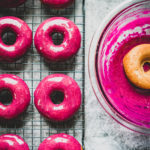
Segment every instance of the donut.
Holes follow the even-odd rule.
[[[20,136],[12,134],[3,134],[5,135],[1,135],[0,138],[0,150],[29,150],[29,148],[27,144]]]
[[[34,42],[37,50],[40,54],[48,60],[53,61],[61,61],[66,60],[70,58],[77,53],[80,47],[81,43],[81,35],[79,30],[77,26],[71,21],[65,18],[61,17],[54,17],[44,21],[38,28],[35,34]],[[56,45],[53,43],[51,35],[56,32],[59,33],[63,34],[64,38],[62,44],[58,45]]]
[[[32,43],[32,32],[30,28],[28,26],[24,21],[20,19],[15,17],[8,16],[6,17],[1,17],[0,20],[0,61],[13,62],[17,60],[25,54],[30,47]],[[16,42],[12,45],[8,45],[4,44],[2,40],[2,36],[5,31],[13,31],[16,35]]]
[[[45,139],[40,145],[38,149],[39,150],[83,150],[82,147],[78,141],[72,136],[62,133],[60,134],[55,134]]]
[[[6,89],[10,91],[12,95],[12,103],[9,105],[5,105],[0,102],[0,118],[3,119],[12,119],[16,117],[22,113],[26,109],[30,102],[30,94],[29,89],[25,82],[19,77],[15,75],[7,74],[2,74],[4,75],[0,75],[0,91],[5,90],[7,90]]]
[[[125,72],[127,77],[136,87],[144,89],[150,89],[150,71],[145,71],[144,68],[144,64],[150,62],[150,44],[142,44],[140,45],[139,45],[130,50],[124,57],[123,60],[123,64]]]
[[[58,9],[63,8],[65,8],[72,4],[74,1],[75,0],[41,0],[42,3],[52,8]]]
[[[67,120],[73,116],[75,112],[77,112],[80,107],[81,103],[81,92],[79,87],[77,83],[70,77],[66,75],[60,74],[54,74],[48,76],[41,81],[37,87],[34,93],[34,102],[37,109],[40,113],[50,120],[58,122]],[[54,91],[59,91],[63,93],[64,93],[64,99],[62,103],[58,104],[54,104],[50,96]]]
[[[11,8],[16,7],[24,3],[26,0],[0,0],[0,7],[9,8]]]

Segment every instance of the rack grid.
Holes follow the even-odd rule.
[[[0,17],[5,16],[15,16],[20,18],[26,22],[29,25],[33,32],[33,38],[37,28],[44,20],[55,16],[59,16],[68,18],[74,22],[79,27],[82,37],[82,44],[80,49],[76,56],[69,60],[65,62],[53,63],[49,63],[42,58],[37,52],[34,45],[34,40],[31,48],[26,55],[21,59],[14,63],[0,63],[0,74],[8,73],[17,75],[23,79],[26,82],[30,89],[31,95],[31,101],[30,105],[26,111],[21,115],[17,118],[9,121],[0,120],[0,135],[3,134],[12,133],[20,135],[28,144],[31,150],[37,150],[40,143],[46,138],[51,135],[59,133],[65,133],[69,134],[73,136],[81,143],[84,149],[84,129],[85,125],[84,104],[84,70],[85,66],[84,62],[85,56],[85,21],[84,0],[76,0],[73,5],[65,9],[59,10],[54,10],[47,7],[41,4],[40,0],[27,0],[27,2],[17,8],[6,8],[0,9]],[[34,98],[33,94],[39,82],[45,77],[50,74],[54,74],[55,73],[61,73],[66,74],[75,79],[79,85],[81,89],[82,95],[82,105],[79,111],[73,118],[68,121],[61,123],[55,123],[47,120],[39,114],[34,105]],[[4,40],[8,41],[13,39],[8,32]],[[58,34],[53,37],[56,42],[61,39]]]

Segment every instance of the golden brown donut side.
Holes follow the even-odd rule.
[[[128,52],[123,59],[123,64],[126,75],[131,82],[136,86],[143,89],[150,89],[150,70],[146,72],[144,71],[143,67],[144,63],[149,62],[150,62],[150,44],[142,44],[135,47]]]

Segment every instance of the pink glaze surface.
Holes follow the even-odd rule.
[[[72,4],[74,1],[75,0],[42,0],[40,1],[47,5],[53,8],[58,8],[56,9],[61,8],[65,8]]]
[[[10,134],[3,134],[5,135],[1,135],[0,138],[0,150],[29,150],[29,148],[25,141],[19,136],[18,135]]]
[[[0,7],[9,8],[16,7],[24,3],[26,0],[1,0],[0,3]]]
[[[44,21],[38,28],[36,32],[34,40],[36,48],[37,48],[38,52],[48,60],[55,61],[62,61],[67,59],[71,57],[77,53],[81,45],[81,35],[79,30],[77,26],[71,21],[65,18],[61,17],[54,17]],[[52,40],[51,34],[57,32],[64,34],[64,39],[62,44],[58,45],[55,45]]]
[[[9,89],[12,94],[13,99],[11,104],[9,105],[3,105],[0,101],[0,118],[7,119],[12,119],[22,113],[26,109],[30,102],[30,92],[28,87],[24,81],[20,78],[17,76],[9,74],[2,74],[4,75],[0,75],[0,90]]]
[[[150,17],[142,17],[150,12],[145,11],[141,14],[137,12],[141,10],[138,10],[134,13],[132,9],[132,13],[128,16],[125,17],[120,21],[113,26],[112,30],[109,30],[101,48],[101,50],[98,55],[97,65],[99,82],[100,80],[102,90],[107,102],[113,110],[117,111],[121,116],[134,124],[144,127],[150,128],[150,90],[143,90],[136,87],[130,83],[125,74],[123,66],[123,59],[126,54],[134,47],[140,44],[146,43],[150,43]],[[131,15],[132,19],[128,20]]]
[[[38,150],[82,150],[82,147],[78,141],[72,136],[62,133],[63,134],[56,134],[49,137],[42,142],[39,147]]]
[[[80,107],[81,103],[81,93],[80,89],[78,85],[71,77],[61,74],[54,74],[48,76],[42,80],[36,89],[34,94],[35,100],[34,98],[35,105],[39,112],[46,117],[53,121],[62,121],[67,120],[74,115],[75,111],[76,113]],[[51,99],[50,96],[53,91],[60,91],[64,93],[64,99],[62,103],[60,104],[54,104]]]
[[[18,18],[9,16],[8,17],[4,17],[0,18],[0,61],[6,61],[11,62],[15,61],[25,54],[30,47],[32,43],[32,32],[31,30],[26,23],[22,20]],[[16,41],[13,45],[7,45],[3,43],[2,38],[2,34],[8,30],[13,31],[16,35],[17,36]]]

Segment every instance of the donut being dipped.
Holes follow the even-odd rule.
[[[0,7],[7,8],[13,8],[18,6],[26,2],[26,0],[0,0]]]
[[[3,134],[5,135],[1,135],[0,138],[0,150],[29,150],[29,148],[27,144],[20,136],[12,134]]]
[[[81,103],[81,92],[79,87],[75,80],[68,76],[63,74],[53,74],[44,78],[39,84],[36,89],[34,93],[34,102],[37,109],[41,114],[52,121],[58,122],[65,121],[69,119],[79,110]],[[61,92],[64,94],[64,98],[62,102],[59,104],[57,104],[53,103],[53,102],[50,95],[54,92],[56,92],[57,91]]]
[[[52,8],[58,9],[65,8],[71,5],[74,1],[75,0],[41,0],[42,3]]]
[[[39,150],[83,150],[82,147],[78,141],[72,136],[62,133],[60,134],[56,134],[49,137],[44,140],[40,145],[38,149]]]
[[[9,62],[14,62],[22,57],[27,51],[31,46],[32,42],[32,32],[28,25],[22,20],[16,17],[8,16],[4,17],[1,17],[0,20],[0,61]],[[13,31],[16,36],[16,40],[14,44],[12,45],[6,45],[2,40],[2,36],[5,31]]]
[[[75,55],[78,51],[81,45],[81,35],[79,30],[77,26],[70,20],[66,18],[60,17],[54,17],[44,21],[38,28],[35,34],[35,36],[34,40],[35,46],[38,52],[47,60],[56,62],[57,61],[63,61],[67,60]],[[59,33],[63,35],[64,36],[63,41],[60,45],[56,45],[53,43],[52,36],[53,33]]]
[[[127,77],[131,82],[132,83],[137,87],[144,89],[150,89],[150,71],[149,69],[145,70],[144,67],[144,66],[146,63],[150,63],[150,44],[142,44],[140,45],[139,45],[130,50],[125,56],[123,60],[123,64],[125,72]]]

